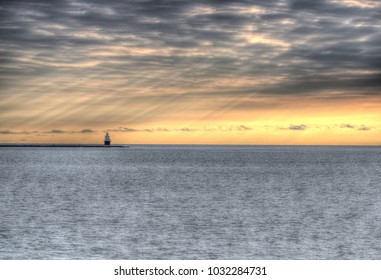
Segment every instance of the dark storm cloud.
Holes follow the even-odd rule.
[[[197,96],[202,99],[214,98],[219,95],[232,97],[253,94],[293,96],[297,94],[324,95],[332,91],[340,92],[343,97],[349,92],[364,96],[381,94],[381,4],[377,1],[311,0],[249,1],[182,1],[176,0],[144,1],[58,0],[52,1],[23,0],[19,1],[0,1],[0,81],[2,88],[0,95],[7,96],[14,92],[27,97],[27,89],[38,79],[38,86],[33,94],[59,89],[63,92],[78,88],[91,94],[96,90],[73,81],[76,76],[91,79],[95,77],[117,82],[113,86],[123,88],[126,96],[144,89],[163,90],[155,99],[169,105],[165,88],[188,88],[175,101],[186,100],[195,88],[204,93]],[[220,85],[224,79],[239,80],[245,78],[245,82]],[[55,77],[66,77],[68,82],[58,88]],[[51,83],[40,87],[43,77]]]

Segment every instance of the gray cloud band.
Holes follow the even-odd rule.
[[[332,90],[345,92],[354,91],[360,95],[381,96],[381,7],[376,0],[368,5],[356,5],[349,1],[306,1],[172,1],[168,0],[156,1],[0,1],[0,95],[5,93],[7,89],[21,89],[28,86],[28,79],[53,74],[78,76],[86,69],[91,69],[93,75],[108,79],[121,78],[133,81],[125,87],[141,87],[164,88],[170,86],[192,87],[209,85],[210,80],[239,77],[252,79],[280,77],[279,81],[241,86],[232,84],[225,88],[225,94],[247,93],[292,95],[307,93],[315,95]],[[108,49],[124,46],[119,55],[107,55]],[[215,91],[206,91],[202,98],[212,97]],[[135,52],[130,50],[142,50],[138,56]],[[105,55],[98,54],[104,49]]]

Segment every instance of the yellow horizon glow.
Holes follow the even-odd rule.
[[[39,122],[32,120],[27,127],[21,123],[8,134],[0,134],[1,143],[86,143],[90,144],[103,143],[104,132],[109,131],[113,144],[227,144],[250,145],[381,145],[381,140],[379,100],[369,100],[318,102],[307,103],[303,101],[289,100],[289,104],[283,101],[283,107],[264,109],[266,108],[242,109],[240,104],[234,104],[230,107],[224,105],[221,110],[207,111],[207,105],[200,109],[200,104],[196,103],[194,107],[188,105],[188,111],[175,110],[162,115],[158,118],[144,120],[144,111],[141,120],[120,125],[120,122],[107,119],[107,113],[104,113],[105,123],[92,122],[91,119],[95,117],[99,118],[98,113],[89,111],[85,114],[80,110],[68,107],[58,111],[54,110],[47,115],[55,120],[51,124],[46,120]],[[73,122],[70,126],[68,120],[57,117],[61,112],[73,112],[73,116],[84,115],[82,122]],[[272,98],[259,98],[253,103],[268,104]],[[95,131],[91,133],[80,133],[85,128]],[[104,108],[104,112],[109,112],[110,108]],[[125,127],[127,132],[122,132]]]

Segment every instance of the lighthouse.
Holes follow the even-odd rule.
[[[110,145],[111,144],[111,140],[109,135],[107,131],[106,133],[104,143],[104,145]]]

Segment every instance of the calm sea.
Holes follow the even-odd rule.
[[[0,148],[0,259],[381,259],[381,147],[232,146],[132,146],[128,148],[30,148],[24,147]]]

